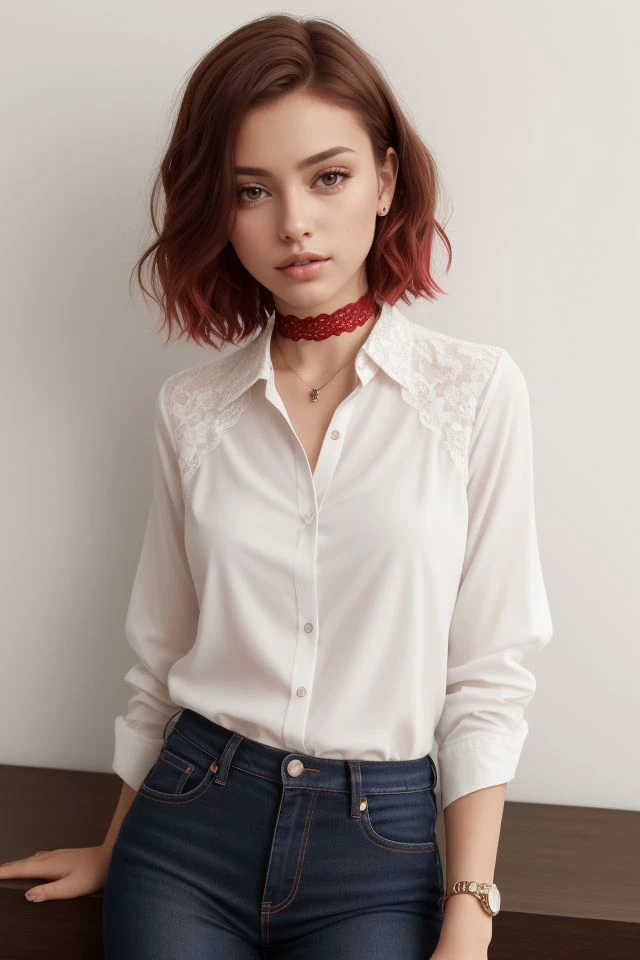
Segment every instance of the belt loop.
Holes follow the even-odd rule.
[[[432,781],[431,788],[435,789],[438,780],[437,771],[434,761],[430,754],[427,755],[429,761],[432,772]]]
[[[351,792],[351,818],[361,818],[360,808],[362,789],[362,782],[360,762],[356,759],[347,761],[350,770]]]
[[[236,750],[244,737],[238,733],[234,732],[229,738],[221,754],[217,776],[215,782],[219,784],[224,784]]]

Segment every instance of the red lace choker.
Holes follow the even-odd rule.
[[[369,289],[359,300],[342,306],[330,314],[322,313],[316,316],[309,316],[301,318],[291,314],[283,315],[276,309],[275,314],[275,328],[279,336],[297,340],[303,339],[319,341],[328,337],[352,331],[367,322],[376,308],[375,298]]]

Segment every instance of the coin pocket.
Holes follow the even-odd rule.
[[[361,812],[360,823],[367,838],[378,845],[399,851],[420,852],[433,852],[435,844],[435,832],[436,808],[432,787],[416,790],[374,794],[362,798],[366,803],[365,809]]]
[[[176,803],[189,802],[202,794],[212,783],[218,768],[217,758],[205,750],[184,737],[174,729],[167,739],[158,757],[140,786],[139,793],[146,797]]]

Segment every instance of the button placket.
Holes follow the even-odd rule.
[[[322,445],[314,476],[310,471],[307,457],[301,444],[295,460],[298,501],[302,529],[296,543],[293,561],[295,595],[297,600],[298,630],[291,673],[290,697],[283,725],[283,739],[289,748],[307,752],[304,737],[314,678],[320,638],[318,619],[317,576],[316,554],[321,505],[339,461],[347,426],[354,408],[354,403],[363,383],[337,407],[328,432]]]
[[[315,470],[313,481],[315,489],[319,512],[335,471],[338,465],[344,442],[349,421],[353,413],[356,400],[363,387],[364,383],[362,381],[356,389],[338,405],[323,441]]]
[[[297,603],[296,616],[296,636],[290,680],[290,694],[283,725],[283,738],[289,749],[307,752],[304,741],[304,734],[317,656],[317,604],[315,558],[317,546],[317,510],[316,492],[305,454],[301,447],[295,459],[295,465],[299,512],[301,528],[295,544],[293,559],[294,592]]]

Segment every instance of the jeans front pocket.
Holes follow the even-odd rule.
[[[436,811],[432,787],[381,793],[374,793],[362,798],[366,805],[360,816],[361,828],[368,839],[377,845],[394,851],[433,853],[435,845],[435,815]]]
[[[206,791],[213,781],[218,768],[218,759],[183,735],[175,728],[166,740],[156,761],[147,774],[139,788],[139,794],[148,798],[170,803],[186,803],[194,800]]]

